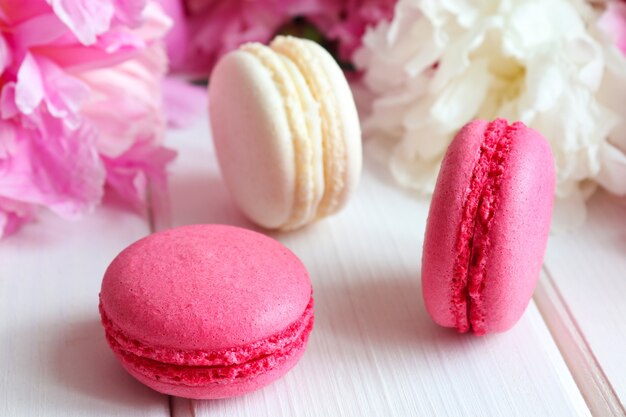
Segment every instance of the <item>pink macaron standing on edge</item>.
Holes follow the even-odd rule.
[[[519,122],[509,125],[506,120],[500,119],[491,122],[479,120],[466,124],[451,143],[443,160],[430,207],[424,242],[422,268],[422,286],[426,309],[434,321],[442,326],[455,328],[460,332],[471,331],[477,335],[508,330],[519,320],[530,300],[540,273],[551,221],[555,183],[554,160],[548,143],[539,133]]]
[[[311,284],[306,269],[297,257],[280,243],[256,232],[229,226],[211,225],[192,225],[159,232],[138,241],[121,252],[108,267],[102,282],[99,307],[107,341],[124,368],[139,381],[162,393],[196,399],[210,399],[236,396],[261,388],[286,374],[303,355],[313,324],[313,304]]]

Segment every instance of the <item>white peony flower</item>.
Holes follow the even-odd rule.
[[[401,184],[430,194],[433,190],[441,160],[449,143],[460,127],[474,118],[519,120],[543,133],[550,143],[555,157],[557,176],[557,203],[567,201],[568,212],[579,221],[584,213],[584,200],[598,183],[614,193],[626,194],[626,59],[596,26],[598,12],[581,0],[399,0],[392,22],[382,22],[365,35],[363,45],[355,57],[357,66],[364,70],[364,82],[375,94],[371,114],[364,120],[364,131],[368,136],[396,140],[390,163],[393,174]]]

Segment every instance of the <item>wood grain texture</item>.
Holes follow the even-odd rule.
[[[587,222],[577,230],[551,236],[545,261],[549,283],[553,288],[546,291],[546,305],[562,305],[559,310],[547,315],[547,320],[554,322],[556,338],[566,340],[576,333],[581,341],[573,346],[563,341],[565,355],[573,355],[581,358],[571,360],[571,366],[581,368],[583,372],[591,372],[588,376],[579,379],[582,391],[596,392],[594,396],[604,410],[600,415],[626,415],[626,321],[626,304],[623,299],[626,294],[626,199],[599,192],[589,201]],[[560,324],[569,322],[573,324],[564,327]],[[590,359],[584,362],[582,356],[586,356]]]
[[[130,377],[117,362],[106,344],[98,313],[98,293],[105,268],[115,255],[128,244],[149,232],[146,219],[110,206],[101,208],[78,223],[69,223],[47,213],[38,223],[27,226],[18,234],[0,242],[0,416],[13,417],[59,416],[102,417],[106,416],[155,417],[169,416],[168,398],[143,386]]]
[[[197,401],[175,400],[173,410],[176,417],[199,416],[413,416],[417,415],[468,416],[589,415],[589,411],[533,301],[518,325],[510,332],[478,338],[438,327],[427,316],[422,299],[420,285],[421,248],[428,203],[406,194],[393,185],[383,168],[367,159],[361,185],[349,207],[338,215],[296,232],[270,234],[288,246],[303,260],[311,275],[316,303],[316,323],[307,352],[297,367],[282,379],[264,389],[243,397],[216,401]],[[181,152],[172,170],[173,225],[203,222],[232,224],[253,228],[239,213],[221,182],[205,120],[192,128],[172,136],[170,144]]]

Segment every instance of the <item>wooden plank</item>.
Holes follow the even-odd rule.
[[[595,399],[595,404],[589,403],[598,415],[626,415],[626,317],[626,304],[623,299],[626,292],[626,199],[599,192],[589,201],[587,222],[577,230],[551,236],[545,262],[547,275],[544,279],[536,300],[547,309],[556,306],[554,311],[546,313],[546,317],[565,356],[573,369],[580,387],[587,396]]]
[[[520,323],[511,332],[479,338],[436,327],[426,314],[420,291],[421,244],[428,204],[401,191],[391,182],[383,168],[367,159],[361,185],[354,200],[343,213],[300,231],[272,234],[300,256],[311,274],[316,302],[316,323],[307,352],[298,366],[284,378],[257,392],[238,398],[214,401],[174,400],[174,415],[178,417],[239,416],[372,416],[376,415],[411,416],[417,415],[466,416],[589,415],[589,411],[538,310],[532,302]],[[220,180],[206,121],[202,121],[172,138],[181,155],[172,170],[173,225],[196,223],[225,223],[252,227],[237,210]]]
[[[534,299],[552,334],[580,390],[592,414],[598,416],[622,416],[626,415],[620,401],[584,335],[555,284],[553,279],[544,268],[539,284],[535,292]]]
[[[0,415],[9,417],[64,416],[97,417],[112,416],[169,416],[168,397],[157,393],[143,386],[128,375],[117,362],[106,344],[98,313],[98,295],[102,276],[107,265],[118,252],[128,244],[149,232],[146,219],[110,206],[100,208],[78,223],[68,223],[50,215],[43,215],[38,224],[28,225],[18,234],[0,242]]]

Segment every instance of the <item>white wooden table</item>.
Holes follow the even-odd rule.
[[[426,314],[420,291],[421,248],[428,203],[395,187],[387,172],[367,154],[361,185],[354,199],[341,214],[298,232],[272,234],[299,255],[310,271],[316,303],[316,322],[305,357],[287,376],[264,389],[241,398],[213,401],[192,401],[164,396],[139,384],[121,369],[106,345],[97,310],[100,281],[107,264],[126,245],[151,232],[148,218],[129,213],[111,201],[79,223],[67,223],[47,214],[17,235],[0,242],[0,417],[45,416],[172,416],[180,417],[237,416],[595,416],[626,415],[626,200],[599,193],[591,200],[588,224],[573,233],[552,236],[538,290],[521,321],[510,332],[477,338],[435,326]],[[199,223],[225,223],[254,228],[237,210],[220,179],[205,118],[184,131],[171,132],[167,143],[181,152],[171,171],[172,225]],[[157,219],[156,224],[168,223],[168,219]]]

